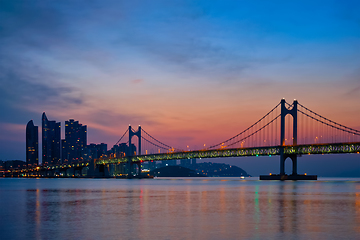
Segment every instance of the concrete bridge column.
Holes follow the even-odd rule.
[[[110,177],[111,173],[110,175],[110,166],[109,165],[105,165],[104,168],[104,177]]]
[[[94,177],[96,174],[96,169],[97,167],[95,163],[96,159],[90,159],[89,167],[88,169],[87,176],[89,176]]]
[[[82,169],[84,168],[80,167],[78,167],[75,169],[79,172],[79,176],[82,177]]]
[[[285,162],[287,158],[290,158],[292,161],[292,175],[297,175],[297,155],[295,154],[281,154],[280,157],[280,175],[285,175]]]
[[[297,175],[297,154],[296,156],[295,154],[291,156],[292,162],[293,164],[292,175]]]
[[[280,175],[285,175],[285,159],[286,159],[284,155],[284,150],[281,146],[280,151]]]
[[[138,167],[138,176],[142,175],[141,174],[141,162],[139,162],[137,163]]]
[[[67,168],[63,168],[59,169],[59,175],[63,174],[62,175],[62,177],[67,177]]]
[[[132,169],[131,158],[129,155],[127,158],[126,169],[127,167],[127,173],[130,178],[132,175]]]

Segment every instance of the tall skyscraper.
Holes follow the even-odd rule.
[[[77,121],[74,121],[74,119],[70,119],[69,121],[65,121],[65,139],[61,141],[63,142],[62,155],[63,163],[71,163],[86,160],[87,152],[87,126],[81,124]]]
[[[118,145],[115,145],[110,149],[109,154],[112,154],[113,157],[122,157],[127,155],[131,153],[132,154],[134,155],[136,152],[136,146],[133,144],[132,143],[130,149],[129,147],[126,143],[122,143]]]
[[[61,142],[61,162],[64,163],[68,163],[68,159],[69,159],[67,148],[67,144],[65,139],[62,139]]]
[[[46,116],[45,111],[42,116],[42,165],[46,166],[47,165],[57,164],[61,163],[60,153],[61,127],[61,123],[59,122],[53,121],[49,121]]]
[[[87,145],[88,158],[91,159],[98,159],[102,156],[106,156],[107,152],[107,144],[103,143],[99,144],[92,144],[94,143]]]
[[[29,168],[36,166],[39,164],[38,144],[38,126],[34,126],[33,121],[34,120],[30,120],[27,124],[26,129],[26,163]]]

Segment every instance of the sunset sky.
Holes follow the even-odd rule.
[[[302,104],[331,119],[353,128],[360,129],[360,1],[354,1],[241,1],[111,1],[85,0],[39,1],[1,0],[0,8],[0,160],[18,159],[25,160],[25,126],[30,119],[41,129],[41,114],[45,111],[49,120],[61,121],[63,131],[64,121],[72,118],[88,126],[88,143],[107,143],[110,148],[118,139],[130,124],[134,126],[140,125],[148,132],[165,142],[178,147],[212,144],[232,136],[252,124],[266,113],[284,97],[289,103],[295,98]]]

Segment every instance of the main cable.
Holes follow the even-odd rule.
[[[354,132],[360,133],[360,131],[355,129],[351,128],[348,127],[338,123],[322,116],[311,110],[302,105],[303,104],[298,103],[298,105],[299,105],[308,111],[319,117],[324,119],[334,124],[338,125],[342,127],[350,130]],[[298,111],[300,111],[299,109]]]
[[[235,142],[230,144],[227,146],[225,147],[231,146],[235,144],[240,142],[241,141],[246,139],[254,135],[258,132],[260,131],[269,125],[273,122],[282,115],[280,114],[271,121],[265,125],[261,128],[260,128],[256,131],[249,135]]]
[[[229,141],[241,135],[256,125],[271,113],[282,103],[280,101],[280,103],[276,105],[276,106],[260,119],[252,125],[243,131],[236,135],[226,140],[214,145],[211,146],[207,149],[210,149],[220,145],[224,144]],[[238,140],[236,143],[239,142]],[[231,145],[233,145],[232,143]]]
[[[143,129],[141,129],[142,131],[152,139],[158,143],[164,145],[166,147],[168,148],[166,149],[175,149],[180,151],[184,151],[182,150],[181,149],[172,147],[158,140],[152,136]]]
[[[305,113],[298,109],[299,112],[316,121],[331,127],[339,130],[343,132],[344,132],[360,136],[360,133],[354,132],[352,132],[348,130],[334,126],[322,121],[322,120],[317,119]],[[339,125],[341,124],[336,124]],[[352,128],[347,128],[350,129]]]
[[[113,145],[116,145],[120,143],[120,142],[129,130],[130,129],[127,129],[120,139]]]
[[[170,150],[167,148],[165,148],[154,143],[148,140],[142,136],[141,137],[142,139],[151,144],[164,150]]]

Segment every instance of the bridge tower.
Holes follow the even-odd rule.
[[[297,175],[297,154],[284,154],[285,140],[285,119],[286,115],[290,114],[292,116],[293,120],[293,135],[292,139],[293,141],[292,145],[297,145],[297,118],[298,104],[297,99],[293,101],[292,109],[288,109],[285,104],[286,103],[285,99],[281,99],[281,119],[280,146],[280,176],[285,175],[285,161],[288,157],[292,160],[293,166],[292,171],[292,175]]]
[[[137,164],[138,166],[138,175],[142,174],[141,173],[141,163],[139,162],[134,163],[131,161],[131,157],[135,154],[134,153],[131,148],[132,137],[135,136],[139,137],[138,138],[138,148],[137,155],[141,155],[141,126],[139,125],[137,131],[134,131],[131,126],[130,124],[129,127],[129,144],[127,156],[128,156],[127,168],[128,170],[128,176],[130,177],[132,173],[132,166],[133,164]]]

